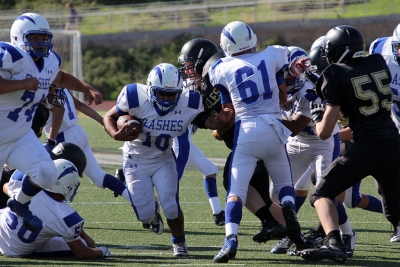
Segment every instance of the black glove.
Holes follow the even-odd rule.
[[[305,78],[309,81],[310,81],[315,87],[319,78],[316,74],[312,72],[307,70],[305,73]]]
[[[321,121],[323,117],[325,110],[325,104],[317,104],[313,101],[310,102],[311,118],[314,124]]]

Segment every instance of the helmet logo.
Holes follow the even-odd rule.
[[[249,34],[248,38],[246,38],[247,42],[249,39],[250,41],[252,37],[251,34],[251,28],[246,24],[245,24]]]
[[[23,16],[19,16],[16,20],[21,20],[24,21],[22,20],[26,19],[30,21],[34,24],[36,25],[35,21],[30,17],[29,16],[21,15]]]

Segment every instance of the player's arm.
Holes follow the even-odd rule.
[[[80,237],[85,241],[88,247],[92,248],[96,248],[96,245],[94,240],[85,232],[83,228],[82,227]]]
[[[93,109],[89,106],[79,100],[71,94],[72,97],[75,105],[76,109],[84,114],[100,123],[100,124],[104,126],[103,119],[103,117]]]
[[[352,132],[350,128],[351,127],[346,127],[346,128],[339,130],[339,137],[341,141],[343,141],[352,140],[353,138]]]
[[[0,94],[10,93],[11,92],[21,90],[26,90],[37,91],[38,89],[39,84],[37,79],[32,77],[21,80],[9,80],[3,77],[12,76],[6,71],[0,71]]]
[[[321,121],[315,123],[316,127],[316,132],[319,137],[323,140],[327,139],[331,136],[338,119],[339,119],[340,107],[339,105],[333,105],[327,104]]]
[[[310,117],[304,116],[300,114],[296,114],[294,118],[291,120],[282,120],[283,125],[289,129],[292,133],[291,136],[295,136],[299,133],[310,123],[311,119]]]
[[[57,139],[56,138],[58,134],[61,127],[65,110],[64,107],[51,107],[53,108],[49,109],[52,113],[52,122],[48,137],[47,135],[47,138],[53,140],[53,141]]]
[[[77,257],[81,259],[100,258],[106,256],[103,251],[99,248],[95,247],[94,248],[86,246],[81,240],[82,239],[78,239],[67,243],[71,250],[74,254]]]
[[[137,134],[132,131],[127,131],[128,124],[126,124],[121,128],[118,131],[117,122],[120,115],[117,110],[116,106],[115,106],[109,110],[105,115],[103,119],[104,127],[104,128],[109,135],[115,140],[120,141],[131,141],[135,139],[140,135],[138,134]]]
[[[89,105],[94,101],[95,105],[102,103],[103,101],[101,93],[88,84],[80,80],[67,72],[60,70],[52,83],[64,88],[68,88],[68,89],[85,93],[88,97]]]

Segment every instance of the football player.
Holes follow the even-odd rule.
[[[38,228],[35,234],[26,235],[27,230],[13,211],[8,208],[0,209],[0,236],[4,242],[0,242],[0,251],[4,256],[15,257],[37,256],[56,257],[75,256],[79,258],[97,258],[112,255],[106,247],[96,247],[94,240],[84,231],[83,227],[84,221],[76,211],[67,202],[72,202],[76,194],[80,184],[79,179],[79,170],[73,163],[68,160],[64,159],[73,156],[73,160],[81,164],[85,162],[85,156],[82,150],[76,146],[70,146],[64,143],[59,145],[64,147],[62,148],[55,147],[63,153],[58,153],[60,158],[53,160],[57,171],[57,184],[36,194],[31,201],[30,208],[38,224]],[[5,187],[7,193],[12,196],[17,193],[21,188],[22,181],[26,176],[21,171],[17,170],[13,175],[10,181],[10,186]]]
[[[232,111],[228,109],[223,110],[210,116],[204,112],[202,97],[198,92],[191,90],[182,90],[180,73],[176,67],[167,63],[163,63],[154,67],[147,78],[147,86],[139,83],[129,84],[123,88],[117,100],[117,104],[107,112],[104,118],[105,129],[114,140],[125,141],[123,148],[123,165],[125,177],[128,188],[132,194],[132,201],[137,218],[143,223],[149,223],[157,213],[159,206],[154,195],[154,187],[157,191],[159,200],[172,235],[173,255],[177,257],[188,255],[185,239],[184,226],[184,217],[179,202],[179,182],[175,156],[172,150],[172,138],[187,133],[187,128],[192,122],[200,128],[217,129],[224,126],[230,119]],[[137,136],[132,136],[122,128],[118,130],[117,121],[120,116],[127,114],[141,120],[142,126],[142,132]]]
[[[218,196],[216,177],[218,174],[218,168],[209,160],[205,156],[203,152],[199,149],[197,145],[193,143],[191,135],[196,132],[195,127],[191,124],[185,134],[178,137],[174,138],[173,148],[177,158],[177,164],[179,179],[182,179],[186,165],[190,166],[202,173],[204,180],[204,189],[206,193],[213,212],[213,217],[214,223],[218,226],[223,226],[225,223],[225,214],[221,206]],[[217,46],[212,42],[206,39],[200,38],[196,38],[189,41],[182,47],[178,61],[183,67],[179,69],[183,78],[183,89],[193,90],[197,91],[204,96],[201,86],[201,77],[204,65],[211,56],[218,52]],[[217,93],[212,97],[203,98],[203,103],[205,112],[210,113],[213,111],[220,112],[221,108],[219,101],[219,94]],[[212,108],[217,105],[219,109]]]
[[[89,94],[89,103],[95,102],[97,104],[102,102],[101,94],[89,85],[79,80],[67,72],[60,70],[60,57],[52,49],[52,35],[48,22],[41,15],[33,13],[24,13],[13,22],[10,33],[10,42],[0,42],[2,54],[0,61],[0,110],[0,167],[5,164],[19,169],[30,177],[24,180],[21,190],[8,202],[8,206],[22,218],[26,228],[32,231],[37,229],[36,221],[29,208],[30,199],[44,188],[50,188],[56,181],[56,169],[49,155],[31,129],[32,119],[38,106],[45,98],[49,91],[49,86],[53,83]]]
[[[291,132],[281,123],[279,104],[286,102],[287,96],[284,78],[288,65],[288,51],[286,47],[276,46],[269,46],[263,52],[258,52],[256,47],[257,39],[255,34],[247,24],[239,21],[235,21],[228,24],[223,28],[220,39],[221,46],[227,57],[221,59],[210,68],[209,73],[210,82],[214,87],[218,87],[221,93],[222,108],[229,108],[235,111],[235,127],[234,144],[229,175],[230,181],[226,207],[225,241],[221,250],[214,258],[214,262],[225,263],[236,256],[238,244],[237,236],[242,215],[242,207],[246,202],[248,185],[258,160],[263,160],[266,167],[275,186],[274,194],[277,195],[282,205],[282,213],[285,220],[289,236],[299,248],[304,248],[309,246],[308,242],[301,238],[301,230],[296,216],[295,197],[289,162],[285,149],[285,144]],[[297,77],[304,69],[304,60],[300,58],[289,67],[292,73]]]
[[[326,104],[317,104],[310,102],[312,119],[316,127],[316,132],[321,139],[327,139],[332,133],[341,112],[349,121],[349,126],[352,131],[354,143],[351,149],[332,163],[322,177],[310,198],[310,203],[315,207],[322,225],[327,236],[326,245],[319,248],[306,249],[301,252],[301,257],[308,262],[314,262],[327,259],[342,263],[347,260],[346,249],[342,241],[338,225],[338,215],[332,199],[348,188],[371,174],[377,181],[378,191],[382,197],[386,217],[395,229],[395,234],[400,228],[400,201],[398,194],[400,187],[400,167],[397,163],[400,159],[400,138],[397,127],[391,118],[390,109],[393,95],[390,89],[391,74],[382,56],[377,54],[364,56],[365,46],[363,35],[355,28],[349,25],[340,25],[329,30],[325,36],[323,47],[324,56],[330,64],[321,75],[317,82],[316,91]]]
[[[314,167],[317,182],[321,177],[323,172],[335,158],[339,157],[340,144],[338,131],[339,127],[337,125],[331,137],[326,140],[322,140],[315,134],[315,127],[311,120],[311,115],[309,105],[310,101],[314,101],[314,103],[321,103],[321,99],[315,94],[306,91],[310,89],[314,89],[314,85],[304,78],[304,74],[298,77],[294,77],[289,73],[285,80],[287,86],[288,98],[287,103],[281,107],[284,114],[287,119],[282,122],[292,133],[288,140],[286,147],[290,161],[290,165],[296,194],[296,209],[298,213],[308,194],[308,190],[313,186],[310,175],[306,173],[310,164]],[[355,234],[351,227],[345,210],[341,202],[335,200],[339,216],[339,222],[342,235],[344,240],[351,240],[350,235],[355,241]],[[276,254],[286,253],[291,244],[290,238],[285,237],[270,252]],[[309,56],[302,48],[294,46],[288,47],[290,54],[290,62],[299,57],[305,58]],[[353,255],[354,246],[349,245],[348,253]],[[300,251],[295,249],[289,253],[296,256]],[[273,192],[274,185],[271,182],[270,188]],[[322,243],[323,239],[319,238],[319,243]],[[279,202],[275,197],[274,202]]]
[[[57,88],[58,93],[65,96],[65,103],[64,108],[66,111],[60,114],[51,113],[44,128],[44,131],[47,137],[47,142],[51,141],[53,145],[63,142],[69,142],[78,145],[84,152],[87,160],[87,164],[84,173],[90,180],[93,184],[102,189],[107,188],[119,195],[123,197],[131,203],[131,196],[125,185],[120,180],[101,169],[97,162],[89,143],[88,137],[84,130],[78,123],[78,111],[93,119],[103,126],[103,117],[90,107],[73,96],[69,90],[65,88]],[[60,122],[58,134],[53,138],[56,140],[51,140],[50,136],[52,135],[54,126],[54,121]]]

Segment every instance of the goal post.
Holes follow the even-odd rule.
[[[62,61],[61,69],[66,71],[70,73],[74,76],[83,81],[82,58],[81,39],[81,35],[80,31],[76,30],[51,30],[53,37],[53,49],[60,57]],[[0,29],[0,41],[10,42],[10,29]],[[84,102],[85,98],[84,93],[73,91],[71,91],[75,97],[77,97],[80,101]]]

